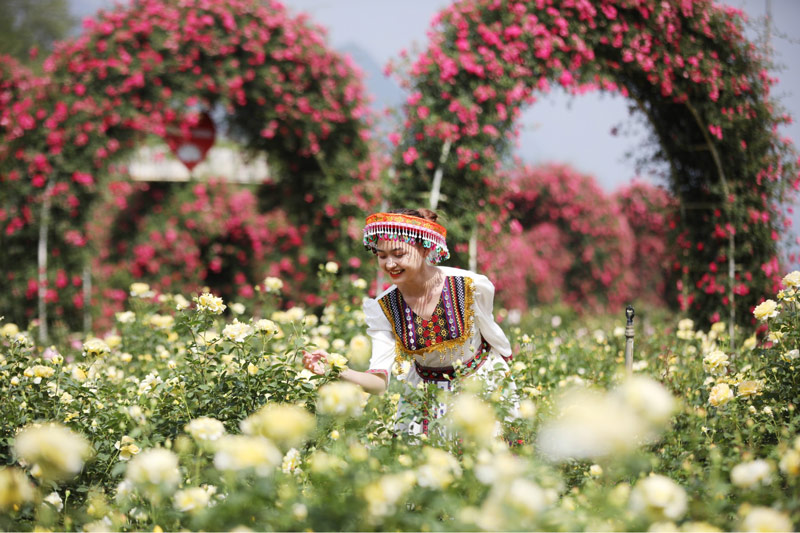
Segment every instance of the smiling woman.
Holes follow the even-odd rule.
[[[424,405],[419,416],[411,411],[409,399],[416,389],[432,387],[451,392],[463,378],[474,375],[487,389],[499,392],[508,398],[511,413],[516,412],[516,395],[508,364],[512,355],[509,341],[493,317],[494,286],[485,276],[465,270],[437,265],[449,257],[445,228],[436,222],[437,214],[427,209],[400,209],[368,216],[364,230],[364,245],[376,255],[379,268],[390,276],[395,283],[373,299],[365,298],[364,309],[373,351],[367,372],[346,369],[339,374],[341,379],[360,385],[368,392],[378,394],[385,391],[393,374],[406,383],[396,419],[396,429],[413,435],[428,434],[430,417],[439,418],[446,413],[444,404]],[[305,353],[304,366],[316,374],[324,374],[329,354],[323,350]]]

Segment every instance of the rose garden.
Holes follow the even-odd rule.
[[[453,4],[436,16],[425,48],[393,72],[408,94],[393,131],[381,131],[356,66],[328,47],[322,29],[274,1],[142,0],[86,20],[79,36],[58,44],[38,74],[0,55],[0,410],[0,528],[7,530],[440,530],[789,531],[800,527],[800,313],[800,277],[783,245],[789,224],[783,211],[800,183],[797,152],[777,128],[791,120],[769,94],[775,82],[766,53],[745,38],[741,13],[705,0],[470,0]],[[453,266],[477,268],[495,282],[495,315],[513,345],[512,379],[520,395],[518,416],[510,417],[502,392],[464,378],[443,417],[422,439],[395,433],[393,424],[405,368],[396,364],[388,392],[373,397],[337,377],[344,367],[367,369],[371,349],[361,302],[389,285],[360,241],[364,217],[387,206],[436,207],[447,226]],[[661,188],[637,180],[611,194],[568,165],[526,166],[512,155],[521,111],[556,84],[574,94],[602,91],[622,94],[651,127],[656,160],[668,170]],[[194,132],[210,115],[243,154],[268,158],[270,177],[260,183],[236,184],[227,176],[184,182],[134,182],[127,166],[138,147]],[[302,352],[318,347],[332,352],[324,376],[303,369]],[[626,365],[625,306],[635,307],[633,365]],[[437,388],[413,390],[419,406],[443,395]]]

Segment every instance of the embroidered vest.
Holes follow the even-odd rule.
[[[414,356],[427,354],[432,351],[442,351],[454,347],[463,346],[470,339],[473,323],[473,288],[472,279],[460,276],[447,276],[439,301],[430,319],[426,320],[415,314],[404,300],[399,290],[395,289],[385,295],[379,300],[382,310],[393,327],[397,351],[397,361],[414,360]]]

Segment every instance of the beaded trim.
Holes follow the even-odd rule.
[[[431,320],[426,322],[414,313],[406,303],[397,289],[392,290],[379,300],[382,310],[393,327],[396,343],[397,361],[413,360],[415,355],[423,355],[432,351],[444,351],[449,348],[463,346],[469,339],[472,331],[474,318],[473,308],[474,304],[474,292],[472,278],[459,276],[447,276],[441,296]],[[419,338],[419,331],[426,332],[435,316],[438,321],[431,326],[440,328],[435,337]]]
[[[452,380],[456,375],[456,370],[454,366],[440,367],[424,367],[415,361],[415,367],[418,374],[424,381],[439,381]],[[468,361],[464,363],[460,371],[465,377],[472,374],[480,368],[487,359],[491,349],[491,347],[487,341],[481,337],[481,344],[477,353]]]
[[[449,258],[450,254],[446,242],[446,229],[439,224],[423,218],[405,214],[383,213],[376,213],[367,217],[364,229],[363,245],[370,250],[376,253],[379,240],[401,240],[413,245],[420,244],[425,248],[429,250],[428,259],[434,265]]]

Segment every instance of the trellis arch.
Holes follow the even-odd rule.
[[[395,153],[400,193],[431,190],[436,172],[448,176],[441,189],[445,210],[469,227],[474,224],[476,210],[487,203],[497,168],[509,151],[520,109],[555,82],[576,93],[588,90],[616,91],[633,100],[649,121],[660,147],[657,157],[669,163],[671,189],[680,201],[680,219],[673,232],[679,248],[676,267],[680,272],[681,306],[706,325],[715,315],[734,323],[751,321],[748,311],[778,280],[777,237],[782,226],[779,205],[790,186],[798,183],[793,147],[776,134],[777,126],[788,121],[768,95],[772,84],[767,61],[743,35],[741,12],[706,0],[661,1],[657,0],[469,0],[447,7],[433,20],[429,46],[410,67],[408,82],[412,92],[406,104],[406,131]]]
[[[279,202],[327,243],[331,232],[339,231],[331,221],[357,208],[337,201],[343,193],[359,198],[361,184],[350,172],[369,157],[367,104],[360,76],[352,64],[327,48],[322,30],[311,25],[304,15],[291,16],[278,1],[134,0],[129,6],[116,8],[84,23],[84,33],[75,40],[61,44],[45,63],[47,78],[39,94],[6,91],[14,104],[3,109],[0,178],[4,191],[0,219],[4,299],[0,311],[9,320],[30,318],[34,291],[41,302],[72,308],[80,304],[82,249],[89,208],[107,179],[110,166],[121,161],[146,134],[162,135],[171,123],[196,120],[199,110],[224,106],[231,130],[248,150],[267,153],[277,182],[260,194],[266,206]],[[47,270],[37,275],[35,243],[49,220],[51,251]],[[67,282],[55,293],[54,266],[67,272]]]

